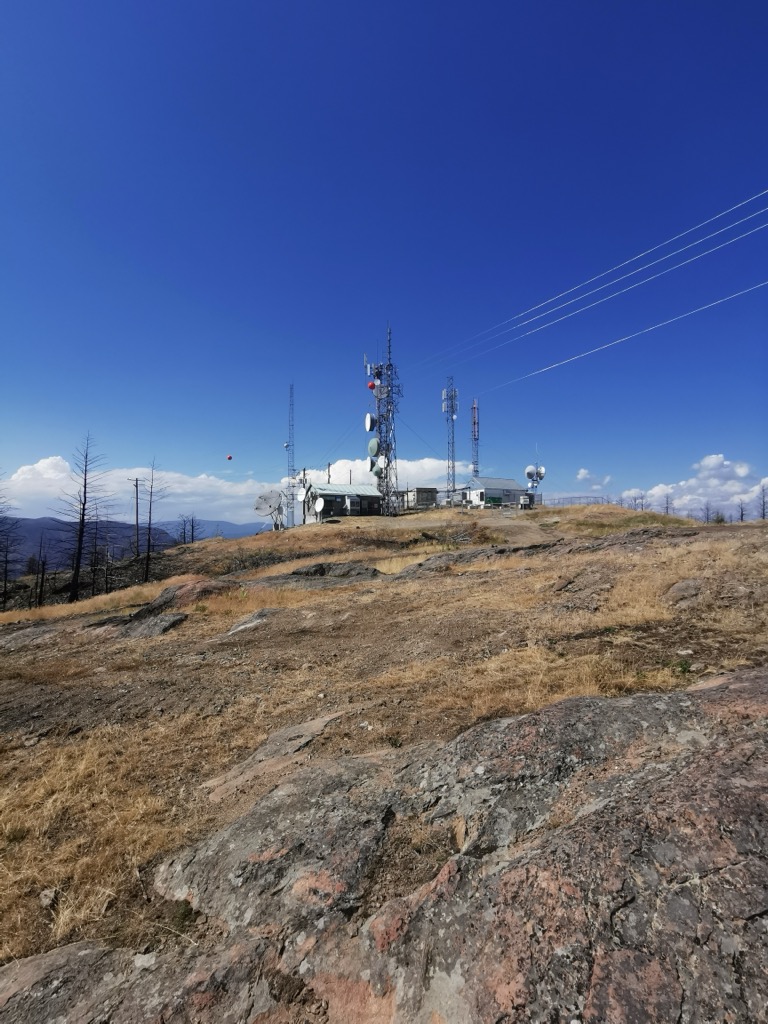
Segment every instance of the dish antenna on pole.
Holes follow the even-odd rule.
[[[529,482],[528,487],[529,492],[535,493],[541,481],[544,477],[546,473],[545,467],[537,463],[526,466],[525,474]]]
[[[272,518],[273,530],[279,530],[283,529],[285,525],[284,518],[285,511],[284,496],[282,492],[276,490],[272,490],[264,493],[257,498],[253,507],[258,516],[266,517]]]

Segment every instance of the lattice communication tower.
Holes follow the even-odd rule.
[[[480,472],[479,465],[479,407],[477,399],[473,399],[471,410],[472,422],[472,473],[473,477],[478,477]]]
[[[454,385],[453,377],[449,376],[447,381],[447,385],[442,394],[442,410],[445,415],[448,429],[447,495],[447,502],[452,505],[456,488],[455,477],[455,423],[458,413],[458,392]]]
[[[296,492],[295,479],[296,475],[295,466],[294,425],[294,386],[291,382],[289,390],[288,440],[284,445],[287,455],[287,465],[288,483],[286,491],[286,525],[292,528],[295,524],[295,504]]]
[[[391,329],[388,325],[386,361],[378,363],[369,363],[365,357],[366,373],[371,379],[368,385],[374,397],[376,409],[375,415],[368,414],[365,421],[366,430],[375,434],[368,444],[369,470],[376,479],[378,489],[382,496],[382,512],[386,515],[397,515],[399,509],[395,420],[402,389],[399,383],[397,369],[392,360]]]

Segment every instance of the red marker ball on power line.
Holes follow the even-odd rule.
[[[368,389],[373,390],[374,390],[376,386],[374,382],[370,381],[367,386],[368,386]]]
[[[227,455],[227,460],[230,461],[233,459],[232,455],[230,454],[231,455]]]

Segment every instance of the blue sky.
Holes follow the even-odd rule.
[[[397,431],[403,476],[440,478],[448,444],[439,395],[449,373],[461,393],[456,456],[470,461],[470,400],[480,399],[482,470],[517,477],[539,451],[550,493],[613,493],[700,478],[703,458],[722,454],[719,471],[748,490],[767,474],[768,286],[595,354],[517,383],[505,383],[768,280],[768,228],[522,339],[488,329],[768,189],[766,132],[768,5],[762,2],[450,2],[263,0],[259,2],[14,2],[5,5],[0,43],[0,332],[4,383],[0,425],[0,461],[8,491],[22,512],[38,514],[83,435],[90,430],[112,469],[120,503],[130,501],[126,476],[155,460],[175,483],[167,515],[195,502],[197,514],[249,520],[254,490],[284,475],[288,388],[295,383],[296,465],[318,467],[339,460],[338,473],[365,454],[364,413],[370,408],[362,362],[383,346],[388,320],[404,392]],[[617,277],[723,227],[727,231],[580,303],[585,305],[767,223],[768,213],[734,224],[768,206],[768,194],[612,275]]]

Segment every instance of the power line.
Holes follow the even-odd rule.
[[[596,288],[548,310],[508,328],[489,338],[484,338],[467,347],[466,351],[484,344],[489,341],[523,327],[582,300],[602,290],[613,286],[627,279],[694,247],[698,246],[722,233],[730,230],[763,213],[768,213],[768,207],[765,207],[731,224],[697,240],[637,268],[619,277],[600,285]],[[695,259],[715,251],[716,247],[706,252],[698,254]],[[723,244],[730,244],[730,241],[737,241],[747,236],[742,235]],[[646,283],[655,279],[656,274],[639,283]],[[685,261],[667,270],[676,269],[689,261]],[[608,297],[613,297],[624,292],[619,291]],[[582,307],[588,309],[592,306]],[[560,322],[556,320],[551,323]],[[759,226],[756,230],[761,230]]]
[[[433,451],[436,457],[442,461],[443,461],[443,455],[429,442],[425,439],[413,428],[406,422],[404,420],[400,414],[399,418],[399,422],[403,424],[412,434],[432,451]]]
[[[474,340],[528,314],[595,282],[654,252],[719,219],[768,194],[767,188],[725,210],[674,236],[604,271],[533,306],[458,343],[446,350],[444,354],[451,352]],[[421,362],[427,362],[431,356]]]
[[[480,394],[487,394],[499,389],[524,380],[586,357],[660,328],[676,322],[751,292],[768,285],[768,279],[755,285],[669,319],[618,339],[526,374],[495,386]]]
[[[617,297],[695,261],[768,227],[767,222],[735,238],[731,239],[644,279],[555,319],[514,337],[508,339],[479,353],[458,361],[457,365],[461,365],[478,356],[485,356],[500,348],[538,332]],[[509,332],[503,331],[485,340],[490,341]]]

